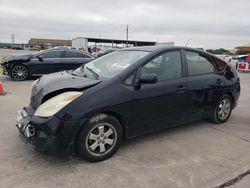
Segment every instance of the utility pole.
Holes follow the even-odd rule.
[[[127,24],[126,31],[126,42],[127,40],[126,45],[127,47],[128,45],[128,26]]]
[[[13,40],[15,40],[15,36],[13,32],[11,35],[12,43],[13,45],[15,41]]]

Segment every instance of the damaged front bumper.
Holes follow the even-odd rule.
[[[5,68],[4,64],[0,64],[0,65],[2,69],[2,74],[5,75],[9,75],[9,71],[8,73],[6,66]]]
[[[16,125],[19,131],[19,135],[22,140],[32,148],[39,151],[51,154],[57,155],[61,155],[73,153],[75,150],[75,145],[77,140],[77,136],[82,124],[80,122],[71,120],[64,120],[54,116],[48,118],[44,118],[33,116],[34,112],[33,107],[28,107],[18,112]]]

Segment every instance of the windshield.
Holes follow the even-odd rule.
[[[150,52],[142,51],[131,51],[127,50],[129,51],[116,51],[110,54],[108,54],[104,56],[94,60],[88,63],[83,67],[81,67],[72,72],[74,73],[73,74],[77,76],[87,76],[91,75],[93,77],[97,79],[100,77],[109,78],[113,77],[120,73],[136,62],[140,59],[147,55]]]

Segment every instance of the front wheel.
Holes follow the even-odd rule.
[[[231,115],[232,107],[233,106],[231,97],[228,95],[224,95],[221,99],[217,104],[214,109],[213,115],[211,119],[212,119],[213,122],[218,124],[226,122],[230,116]]]
[[[122,136],[123,134],[121,125],[117,119],[112,116],[104,114],[99,114],[89,120],[89,122],[85,125],[80,134],[78,141],[78,154],[80,157],[92,162],[96,162],[104,160],[110,158],[117,150],[122,141]]]
[[[14,65],[11,70],[11,78],[12,76],[13,80],[18,81],[22,81],[27,79],[29,75],[29,71],[28,71],[27,67],[21,64],[16,64],[18,65]]]

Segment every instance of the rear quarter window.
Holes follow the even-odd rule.
[[[221,71],[225,68],[226,64],[223,60],[216,58],[213,59],[214,61],[215,66],[218,71]]]
[[[186,57],[188,68],[188,74],[189,76],[200,75],[204,74],[213,73],[214,71],[214,66],[209,57],[206,56],[197,52],[190,51],[186,51]]]

